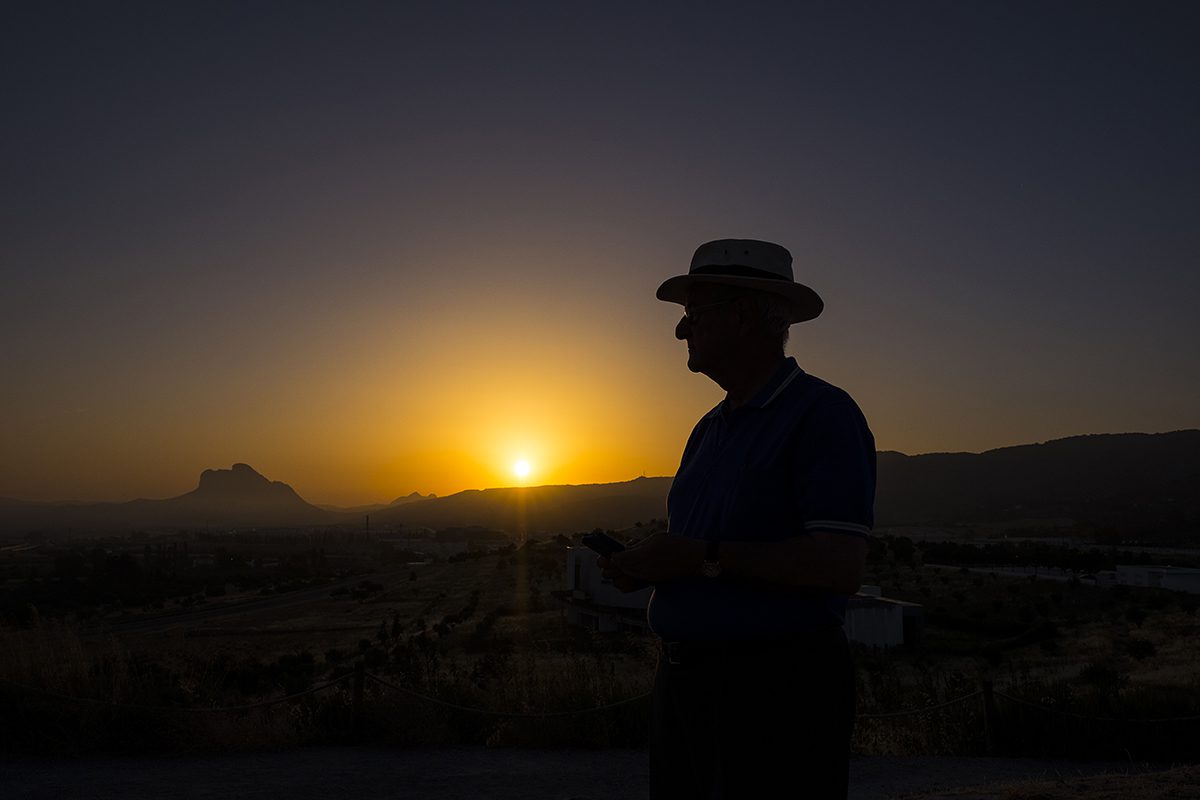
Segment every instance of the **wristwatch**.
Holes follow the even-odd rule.
[[[706,549],[701,571],[702,576],[706,578],[717,578],[721,573],[721,566],[719,560],[719,540],[708,540],[706,544]]]

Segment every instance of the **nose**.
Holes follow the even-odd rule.
[[[683,340],[687,339],[690,333],[690,324],[686,316],[681,316],[681,317],[675,328],[675,337],[680,340]]]

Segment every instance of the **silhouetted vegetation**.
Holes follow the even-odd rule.
[[[34,573],[7,580],[0,676],[26,689],[0,683],[0,712],[32,721],[22,732],[0,735],[0,748],[30,752],[175,752],[359,741],[423,744],[642,746],[647,712],[643,700],[590,715],[528,718],[503,715],[592,708],[647,693],[655,659],[655,640],[631,634],[601,634],[565,624],[550,591],[562,587],[565,549],[578,535],[493,547],[468,541],[444,558],[408,551],[364,537],[276,544],[188,540],[189,548],[153,541],[95,542],[42,554]],[[1147,684],[1143,675],[1173,674],[1189,637],[1162,632],[1195,624],[1195,599],[1159,590],[1097,587],[1070,580],[1042,581],[978,571],[990,565],[1026,565],[1039,555],[1062,556],[1060,548],[1017,543],[956,546],[885,535],[871,540],[867,582],[881,585],[886,595],[925,605],[925,636],[921,647],[858,655],[861,713],[913,711],[948,702],[945,708],[893,718],[860,720],[854,746],[861,752],[1064,755],[1101,755],[1118,746],[1149,759],[1151,746],[1185,758],[1195,737],[1166,741],[1151,724],[1104,727],[1114,744],[1105,751],[1079,719],[1080,731],[1041,718],[1050,712],[1129,719],[1182,715],[1194,706],[1195,685],[1185,677]],[[221,620],[182,638],[107,636],[103,626],[202,615],[227,603],[281,602],[310,589],[303,602],[320,604],[320,616],[290,632],[265,617],[252,628],[227,629]],[[437,702],[367,680],[362,707],[354,714],[351,675],[359,662],[372,675]],[[329,683],[339,683],[277,705],[216,713],[170,710],[254,706]],[[977,693],[985,680],[997,687],[990,713]],[[1098,550],[1059,564],[1095,566]],[[1006,694],[1036,705],[1023,707]]]

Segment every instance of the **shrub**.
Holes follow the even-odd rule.
[[[1092,686],[1106,694],[1116,693],[1127,685],[1129,680],[1128,675],[1120,672],[1112,665],[1100,662],[1089,662],[1080,672],[1077,678],[1078,682]]]
[[[1154,656],[1157,651],[1155,646],[1151,641],[1144,639],[1135,637],[1131,637],[1126,643],[1125,650],[1130,656],[1140,661],[1146,658]]]
[[[998,666],[1003,662],[1003,654],[999,647],[989,644],[981,648],[979,652],[980,657],[993,667]]]

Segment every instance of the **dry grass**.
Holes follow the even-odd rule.
[[[223,674],[216,673],[213,663],[180,657],[177,651],[166,649],[150,657],[133,651],[115,637],[88,642],[69,624],[37,619],[29,630],[0,629],[0,678],[23,689],[0,683],[0,716],[17,723],[0,729],[0,752],[34,752],[46,754],[73,754],[98,751],[154,753],[273,749],[297,745],[312,737],[302,706],[283,705],[235,713],[192,710],[220,704]],[[246,702],[239,698],[226,696],[225,702]]]
[[[129,702],[132,669],[128,650],[114,637],[86,644],[74,626],[53,620],[47,621],[35,616],[31,628],[23,630],[0,628],[0,676],[10,681],[41,690],[112,703]]]
[[[0,712],[25,723],[0,736],[0,750],[62,754],[92,751],[180,752],[270,749],[294,745],[368,739],[415,745],[569,746],[637,745],[645,741],[647,710],[637,704],[605,714],[527,719],[455,711],[368,682],[363,712],[355,725],[347,686],[324,690],[320,695],[255,711],[207,713],[186,709],[240,705],[285,694],[284,686],[262,686],[253,696],[242,693],[229,675],[245,665],[268,665],[280,658],[312,653],[315,681],[324,681],[370,651],[383,658],[368,669],[396,683],[454,704],[495,711],[526,713],[591,708],[648,691],[651,669],[645,653],[608,653],[604,648],[574,652],[560,613],[543,594],[558,585],[539,586],[545,608],[535,612],[529,581],[516,581],[513,569],[498,569],[495,557],[454,564],[437,564],[411,582],[406,574],[367,600],[332,596],[303,606],[256,610],[237,619],[238,628],[229,627],[230,617],[201,625],[201,637],[178,632],[98,638],[83,636],[73,623],[36,619],[28,630],[0,628],[0,677],[35,692],[0,686]],[[461,623],[435,634],[431,627],[462,612],[473,590],[481,594],[477,610]],[[486,639],[471,643],[472,633],[490,608],[509,608],[490,627]],[[419,634],[427,660],[412,672],[396,650],[412,650]],[[399,619],[402,635],[392,636],[392,620]],[[381,624],[389,636],[377,638]]]
[[[452,703],[506,712],[554,711],[599,706],[649,691],[653,671],[654,641],[586,636],[565,628],[549,590],[559,588],[560,576],[537,569],[536,553],[528,565],[494,554],[482,558],[423,566],[410,581],[408,569],[378,578],[386,584],[370,597],[330,596],[198,623],[198,637],[180,633],[89,639],[68,624],[37,620],[30,630],[0,630],[0,677],[34,688],[101,702],[77,710],[0,691],[0,709],[33,716],[31,729],[51,752],[102,742],[125,749],[257,749],[350,739],[352,732],[348,693],[331,688],[312,701],[243,714],[174,714],[151,716],[106,708],[103,703],[155,706],[230,706],[284,694],[282,686],[260,686],[250,693],[230,684],[228,675],[245,664],[265,664],[306,652],[312,655],[316,682],[369,654],[377,656],[369,671]],[[1054,614],[1077,610],[1083,622],[1063,629],[1055,650],[1032,643],[1004,648],[1000,663],[991,663],[975,651],[981,638],[969,631],[929,629],[929,646],[922,651],[859,658],[860,711],[866,713],[921,708],[975,691],[986,677],[998,688],[1072,683],[1073,701],[1090,699],[1092,687],[1074,685],[1083,664],[1111,662],[1128,677],[1128,697],[1148,686],[1195,693],[1200,652],[1200,620],[1173,607],[1151,609],[1141,626],[1131,625],[1115,607],[1088,617],[1085,610],[1111,600],[1086,589],[989,579],[977,586],[975,575],[925,574],[917,585],[915,571],[898,570],[903,585],[933,589],[932,597],[914,596],[923,603],[951,602],[954,592],[990,593],[1012,605],[1046,600]],[[366,711],[356,735],[401,744],[484,744],[498,746],[636,746],[645,739],[647,709],[638,703],[604,714],[530,720],[453,711],[368,683]],[[983,754],[982,703],[977,699],[941,711],[897,719],[859,721],[854,749],[863,754]],[[1152,643],[1155,654],[1137,660],[1126,653],[1131,637]],[[437,630],[444,620],[461,616],[473,592],[478,592],[477,609],[456,624]],[[1046,598],[1056,589],[1064,595],[1058,606]],[[391,636],[392,619],[400,620],[400,637]],[[0,748],[24,744],[0,737]],[[481,627],[490,611],[506,610]],[[389,634],[382,642],[376,635],[382,623]]]
[[[527,652],[513,654],[504,664],[504,671],[481,686],[470,676],[471,664],[480,660],[465,658],[442,664],[430,682],[416,689],[450,704],[500,713],[471,713],[420,699],[382,685],[369,688],[368,723],[374,738],[401,745],[449,745],[478,744],[493,747],[637,747],[645,745],[648,728],[648,707],[643,703],[631,703],[603,713],[560,714],[556,712],[587,710],[649,692],[649,681],[641,681],[637,670],[626,679],[627,658],[583,655],[552,655]]]

